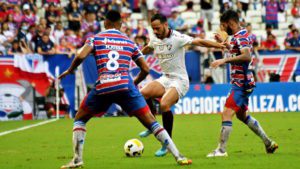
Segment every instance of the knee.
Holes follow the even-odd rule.
[[[143,96],[146,100],[150,98],[151,98],[150,95],[146,92],[144,91],[146,90],[142,90],[140,91]]]
[[[160,105],[160,110],[163,112],[169,111],[171,107],[170,105],[164,102],[161,102]]]
[[[234,116],[235,113],[234,110],[230,109],[231,108],[227,108],[223,111],[222,116],[222,120],[225,121],[231,121],[233,116]]]

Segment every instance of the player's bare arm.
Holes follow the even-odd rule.
[[[140,51],[145,55],[147,55],[153,53],[154,49],[151,47],[147,45],[148,46],[146,46]]]
[[[195,38],[192,42],[191,44],[194,45],[206,47],[217,48],[225,48],[225,45],[224,45],[220,43],[208,40],[197,38]]]
[[[74,71],[82,62],[89,54],[93,49],[94,48],[88,45],[86,43],[83,47],[78,50],[74,59],[72,62],[70,67],[58,77],[58,79],[62,79],[63,78],[67,75],[74,72]]]
[[[150,70],[149,67],[146,62],[144,58],[142,57],[138,59],[134,62],[136,63],[139,68],[140,66],[140,71],[139,73],[134,80],[134,84],[137,85],[146,78],[146,77],[149,73]]]
[[[243,48],[239,51],[241,51],[241,54],[235,57],[224,58],[216,60],[211,63],[211,67],[213,68],[217,68],[217,67],[222,65],[226,63],[236,63],[251,62],[252,57],[251,59],[250,49],[246,47],[247,48]]]

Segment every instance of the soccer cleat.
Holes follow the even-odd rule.
[[[149,130],[146,130],[140,133],[139,134],[140,137],[146,137],[150,135],[151,134],[153,133]]]
[[[168,153],[167,146],[163,145],[162,148],[156,151],[155,154],[156,157],[162,157],[166,155]]]
[[[61,165],[61,169],[65,169],[76,168],[83,168],[83,161],[82,160],[80,161],[76,159],[73,159],[72,161],[62,166]]]
[[[279,146],[278,145],[276,142],[272,141],[270,146],[266,146],[266,152],[269,154],[273,153],[277,150],[275,149],[278,149]]]
[[[191,159],[187,159],[186,157],[181,156],[176,159],[177,163],[177,164],[182,165],[191,165],[192,164],[192,160]]]
[[[220,149],[217,149],[207,155],[206,157],[210,158],[211,157],[227,157],[228,156],[227,152],[221,152]]]

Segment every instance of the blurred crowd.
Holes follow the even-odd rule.
[[[286,35],[284,42],[285,48],[300,51],[300,38],[299,34],[300,22],[300,0],[295,0],[291,2],[287,0],[215,0],[219,2],[211,0],[107,0],[72,0],[68,1],[64,0],[0,0],[0,54],[28,53],[33,52],[45,55],[64,53],[70,55],[79,47],[84,43],[87,38],[97,33],[103,29],[103,20],[106,12],[111,9],[121,11],[123,22],[122,31],[125,33],[141,47],[145,45],[149,39],[149,18],[153,13],[160,12],[167,16],[169,25],[173,29],[183,32],[195,37],[206,38],[206,32],[215,31],[212,24],[220,19],[215,14],[216,10],[220,14],[229,9],[237,10],[240,15],[240,20],[243,26],[247,28],[252,35],[255,49],[260,50],[278,50],[280,46],[273,31],[280,29],[279,13],[290,14],[293,18],[289,24],[289,31]],[[256,10],[261,11],[261,22],[265,24],[265,34],[259,38],[252,32],[251,20],[247,19],[249,8]],[[204,53],[210,52],[209,50],[202,48],[194,48]],[[196,20],[185,20],[190,16],[195,16]],[[142,17],[135,17],[134,14],[140,14]],[[195,11],[197,5],[200,9]]]

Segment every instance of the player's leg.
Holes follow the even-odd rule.
[[[72,139],[73,147],[73,151],[74,155],[72,160],[68,163],[67,164],[62,166],[61,168],[72,168],[81,167],[83,164],[83,149],[85,140],[86,132],[86,123],[93,117],[95,113],[102,112],[106,110],[110,104],[102,100],[101,97],[96,95],[94,91],[92,90],[89,94],[88,93],[82,102],[78,111],[75,116],[73,128],[73,135]],[[98,106],[97,103],[101,103],[101,106]]]
[[[158,82],[157,81],[153,81],[149,83],[146,86],[141,89],[141,93],[144,97],[146,99],[147,105],[148,105],[150,109],[152,114],[155,116],[155,109],[152,98],[157,98],[162,97],[165,92],[165,88]],[[151,132],[150,130],[146,130],[140,133],[139,134],[140,137],[146,137],[151,134]]]
[[[230,133],[231,133],[232,129],[232,118],[237,111],[239,111],[239,107],[240,109],[238,102],[242,92],[231,89],[229,97],[226,100],[225,106],[224,110],[222,114],[222,125],[221,130],[218,147],[212,152],[207,155],[207,157],[210,157],[227,156],[226,148]]]
[[[189,160],[181,155],[178,150],[176,146],[164,128],[156,121],[154,116],[150,113],[149,107],[147,106],[145,101],[143,97],[141,95],[140,97],[130,98],[132,99],[128,98],[126,102],[122,101],[121,100],[120,104],[125,111],[131,116],[133,115],[138,118],[138,119],[147,129],[151,131],[154,135],[161,143],[161,144],[165,144],[168,149],[176,159],[177,163],[181,165],[186,165],[191,164],[191,160]]]
[[[238,119],[246,124],[255,134],[261,138],[265,145],[267,153],[274,153],[277,148],[278,148],[278,144],[270,139],[265,132],[258,121],[253,117],[248,114],[247,111],[248,98],[250,94],[248,95],[246,95],[244,99],[245,99],[245,103],[246,105],[241,108],[236,114]]]

